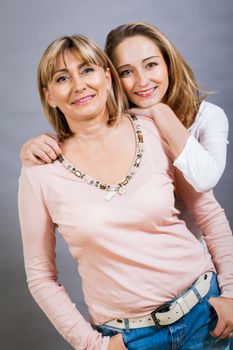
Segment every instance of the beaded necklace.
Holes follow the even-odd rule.
[[[75,165],[71,162],[62,154],[58,159],[68,171],[72,173],[79,178],[83,179],[85,181],[90,185],[92,185],[106,192],[105,200],[110,200],[113,196],[117,194],[121,194],[125,193],[128,182],[132,179],[135,174],[137,169],[141,162],[143,151],[143,135],[140,126],[137,122],[137,118],[133,115],[130,119],[134,129],[136,141],[136,150],[134,160],[131,166],[129,171],[124,180],[116,184],[112,184],[112,185],[104,183],[88,175],[82,171]]]

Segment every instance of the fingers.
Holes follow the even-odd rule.
[[[20,157],[23,162],[23,163],[29,161],[34,163],[35,164],[41,164],[50,163],[56,159],[62,153],[60,147],[57,142],[58,141],[57,137],[53,135],[53,138],[47,135],[41,135],[41,136],[28,140],[23,146],[21,150]]]
[[[216,326],[215,328],[211,333],[210,331],[210,335],[214,337],[218,337],[224,339],[229,337],[231,332],[232,332],[232,327],[226,323],[224,322],[218,321]]]
[[[156,113],[154,109],[152,108],[133,108],[125,110],[125,112],[131,115],[139,116],[143,116],[148,117],[153,119],[156,115]]]
[[[229,337],[233,330],[233,316],[231,311],[233,306],[233,300],[231,299],[226,298],[222,297],[219,297],[215,298],[210,298],[209,301],[212,306],[215,310],[217,314],[218,318],[218,322],[217,322],[216,326],[212,332],[210,332],[211,336],[222,338],[226,338]]]
[[[29,150],[30,153],[28,157],[29,157],[30,160],[34,162],[35,160],[40,161],[43,163],[52,163],[57,157],[53,150],[48,147],[45,145],[43,145],[43,149],[41,149],[33,145]]]
[[[45,134],[38,138],[37,143],[40,148],[45,152],[46,152],[49,157],[53,160],[55,160],[62,152],[58,143],[58,139],[56,135],[51,135],[49,136]],[[47,145],[48,147],[44,146]]]
[[[143,116],[148,115],[148,110],[146,109],[136,108],[133,108],[125,110],[125,112],[131,115],[139,115]]]
[[[121,333],[120,332],[117,336],[116,334],[116,337],[119,337],[120,348],[118,349],[126,350],[127,350],[127,349],[123,341],[123,337]]]
[[[43,135],[47,135],[50,139],[51,138],[55,140],[58,145],[59,143],[59,141],[58,136],[50,133],[46,133]]]
[[[119,334],[112,336],[109,343],[108,350],[127,350],[127,349],[123,341],[123,337],[121,333],[117,333]]]
[[[210,332],[211,336],[216,337],[221,337],[226,331],[226,327],[227,329],[225,322],[223,320],[219,319],[216,326],[212,332]]]
[[[31,144],[28,150],[29,156],[30,157],[36,157],[46,163],[50,163],[56,159],[57,157],[57,155],[53,148],[49,145],[45,143],[40,143],[36,142],[32,144]],[[59,153],[61,153],[60,151]]]

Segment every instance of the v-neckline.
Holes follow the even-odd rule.
[[[58,159],[67,170],[90,185],[92,185],[102,190],[106,191],[105,200],[109,200],[116,194],[122,194],[126,191],[126,187],[128,183],[134,176],[138,167],[140,165],[143,152],[143,135],[140,126],[137,122],[137,118],[134,116],[127,116],[130,121],[134,131],[135,141],[136,142],[135,149],[135,155],[128,172],[123,181],[112,184],[108,184],[87,174],[73,163],[62,153]]]

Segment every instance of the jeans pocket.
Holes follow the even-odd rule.
[[[104,336],[109,336],[111,337],[120,333],[122,334],[122,331],[117,328],[112,327],[103,325],[97,325],[99,326],[94,326],[94,330],[95,329],[99,332]]]

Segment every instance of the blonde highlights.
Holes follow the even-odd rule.
[[[57,60],[61,55],[64,59],[65,52],[77,53],[83,62],[89,64],[94,64],[101,67],[106,71],[108,67],[110,72],[112,81],[112,87],[108,94],[106,103],[109,115],[108,124],[113,125],[122,114],[127,105],[126,99],[122,88],[121,83],[115,68],[103,50],[102,50],[93,42],[85,36],[77,35],[70,36],[65,36],[57,39],[51,43],[45,51],[39,63],[37,73],[37,83],[43,110],[48,120],[57,133],[60,139],[64,139],[72,135],[72,131],[71,131],[64,115],[59,108],[53,108],[48,103],[43,90],[48,88],[48,84],[52,81],[55,70]]]
[[[137,23],[131,23],[119,26],[111,31],[108,35],[106,40],[105,51],[114,64],[114,53],[117,46],[127,38],[138,36],[143,36],[152,40],[161,52],[167,65],[169,78],[169,84],[168,89],[164,97],[162,102],[167,104],[174,112],[186,128],[190,127],[193,122],[201,102],[205,96],[201,96],[201,91],[197,84],[193,71],[184,60],[181,55],[164,34],[158,29],[152,25],[139,22]]]

